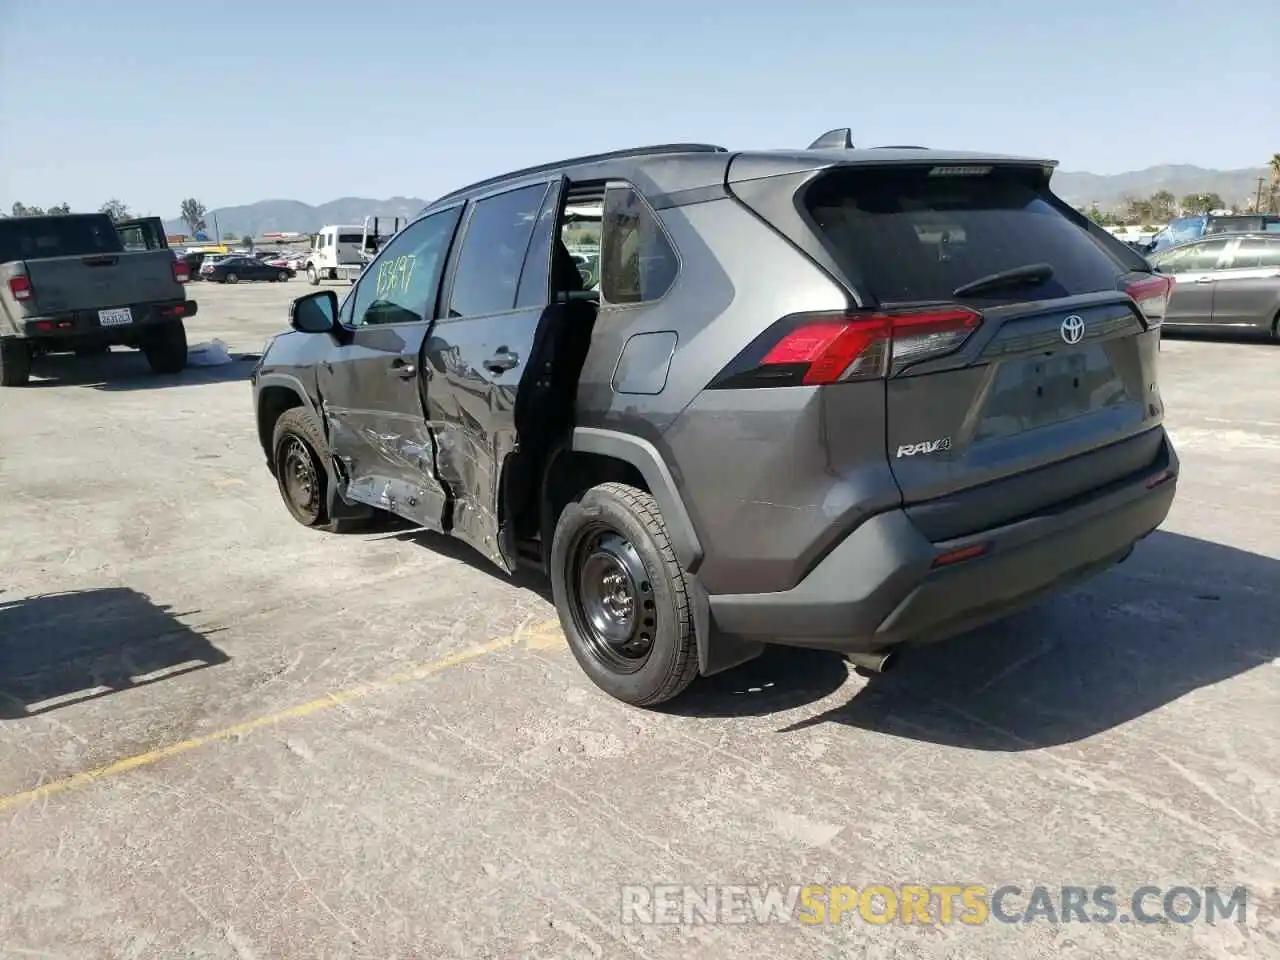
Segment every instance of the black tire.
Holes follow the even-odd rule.
[[[653,706],[683,693],[696,676],[698,667],[692,609],[685,580],[655,500],[648,492],[613,481],[592,488],[562,511],[554,533],[550,561],[551,583],[558,614],[571,651],[584,671],[597,686],[618,700],[637,706]]]
[[[291,516],[303,526],[334,533],[360,532],[375,526],[382,516],[378,514],[370,518],[330,518],[328,512],[328,490],[333,477],[330,471],[327,442],[316,419],[304,408],[296,407],[285,411],[277,421],[273,431],[272,448],[272,465],[280,495]],[[310,475],[299,476],[298,470]],[[304,492],[306,484],[311,486]]]
[[[281,270],[276,277],[279,282],[286,282],[290,279],[290,275],[287,271]]]
[[[11,387],[27,385],[30,378],[32,358],[32,352],[28,342],[16,339],[0,339],[0,386]]]
[[[239,279],[238,275],[233,272],[228,272],[224,278],[224,282],[232,284],[238,283]]]
[[[318,286],[320,282],[320,277],[318,271],[312,264],[307,267],[307,275],[309,283],[314,286]]]
[[[164,323],[147,329],[143,335],[141,348],[153,373],[160,374],[172,374],[180,372],[187,366],[188,347],[184,325],[178,321]]]

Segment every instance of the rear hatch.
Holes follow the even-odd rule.
[[[179,299],[185,294],[175,276],[175,264],[180,265],[185,276],[186,263],[176,259],[169,249],[133,252],[100,254],[27,261],[26,269],[34,295],[34,313],[49,314]]]
[[[12,265],[6,271],[11,297],[29,317],[179,298],[184,295],[176,276],[174,253],[166,249],[124,252],[121,239],[108,216],[101,214],[74,214],[70,215],[0,220],[0,262]]]
[[[1145,469],[1161,454],[1163,409],[1155,376],[1160,324],[1169,287],[1167,279],[1147,272],[1143,261],[1112,238],[1094,231],[1048,191],[1046,169],[1027,165],[863,165],[834,166],[802,190],[799,199],[813,229],[860,304],[847,314],[854,324],[878,325],[875,363],[850,366],[843,379],[883,378],[886,392],[886,453],[906,505],[930,504],[913,514],[933,540],[948,539],[1015,519]]]

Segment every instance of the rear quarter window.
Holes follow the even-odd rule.
[[[954,289],[979,278],[1016,267],[1045,262],[1054,268],[1053,278],[1035,287],[1008,288],[971,298],[986,302],[1043,299],[1114,289],[1124,269],[1090,234],[1067,218],[1049,200],[1044,190],[1019,171],[997,171],[983,176],[929,176],[927,169],[913,170],[837,168],[809,186],[801,201],[820,237],[855,287],[883,303],[954,300]]]

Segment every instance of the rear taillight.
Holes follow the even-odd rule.
[[[1124,285],[1125,292],[1132,298],[1150,327],[1158,326],[1162,323],[1168,301],[1172,291],[1174,281],[1172,277],[1156,275],[1130,282]]]
[[[33,297],[34,293],[30,280],[26,275],[19,275],[9,278],[8,285],[11,296],[18,301],[25,301],[29,300]]]
[[[885,378],[911,364],[949,354],[959,348],[981,323],[982,315],[965,307],[940,307],[923,309],[866,313],[791,315],[780,320],[742,352],[711,384],[711,388],[734,388],[828,384]]]
[[[184,261],[175,259],[172,263],[173,274],[174,278],[178,283],[183,284],[188,282],[190,278],[190,269],[188,264]]]

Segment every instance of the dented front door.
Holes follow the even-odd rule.
[[[317,379],[331,450],[342,466],[348,499],[387,510],[439,531],[446,499],[435,474],[435,447],[422,410],[417,376],[420,350],[428,327],[427,322],[356,328],[349,343],[321,365]]]
[[[443,528],[447,499],[436,472],[436,446],[424,409],[421,370],[423,344],[433,321],[441,274],[461,208],[452,208],[418,220],[392,239],[364,272],[341,309],[347,341],[331,353],[317,370],[317,384],[331,449],[341,466],[347,498],[389,511],[436,530]]]

